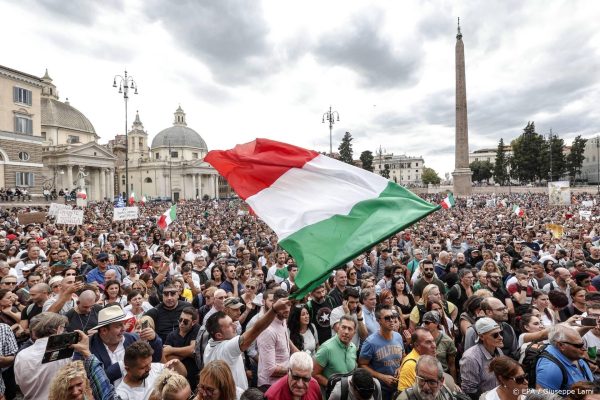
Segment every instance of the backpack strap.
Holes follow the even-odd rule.
[[[348,377],[347,376],[343,376],[341,379],[341,395],[340,399],[342,400],[346,400],[348,399],[349,387]]]
[[[419,400],[414,391],[413,387],[410,387],[405,390],[405,391],[407,395],[408,400]]]
[[[561,390],[567,389],[568,373],[564,366],[561,363],[558,359],[548,352],[544,351],[539,355],[539,359],[545,358],[553,363],[557,366],[558,366],[561,371],[562,376],[562,380],[561,384],[560,389]],[[537,365],[536,363],[536,367],[537,369]]]

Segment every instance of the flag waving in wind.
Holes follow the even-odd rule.
[[[218,170],[240,197],[246,201],[251,209],[277,233],[281,246],[293,256],[300,268],[295,280],[298,290],[293,296],[301,298],[329,277],[330,272],[372,246],[440,208],[423,200],[409,191],[383,177],[306,149],[265,139],[258,139],[250,143],[239,145],[229,151],[210,151],[204,159]]]
[[[524,210],[518,205],[513,205],[512,209],[515,214],[520,217],[523,217],[524,215]]]
[[[133,192],[131,192],[129,197],[128,202],[130,206],[134,204],[135,202],[135,193]]]
[[[454,197],[452,193],[448,193],[447,197],[439,204],[445,209],[448,209],[454,207],[455,205],[455,201]]]
[[[176,205],[171,206],[166,212],[161,215],[157,223],[158,227],[163,230],[166,230],[169,225],[176,219]]]

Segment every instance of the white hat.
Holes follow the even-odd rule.
[[[130,318],[125,313],[123,309],[118,305],[114,305],[103,308],[99,311],[98,316],[98,325],[91,330],[97,330],[101,327],[112,323],[124,321]]]

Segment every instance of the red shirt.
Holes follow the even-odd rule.
[[[265,397],[269,400],[292,400],[292,394],[289,388],[288,379],[289,374],[286,375],[277,380],[265,393]],[[309,382],[307,392],[302,396],[301,400],[322,400],[321,389],[316,379],[312,378]]]

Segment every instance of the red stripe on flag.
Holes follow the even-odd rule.
[[[240,197],[244,200],[270,186],[286,172],[293,168],[301,168],[309,161],[317,157],[319,153],[299,147],[266,139],[256,139],[255,141],[235,146],[233,149],[224,151],[210,151],[204,160],[212,165],[227,181]]]

